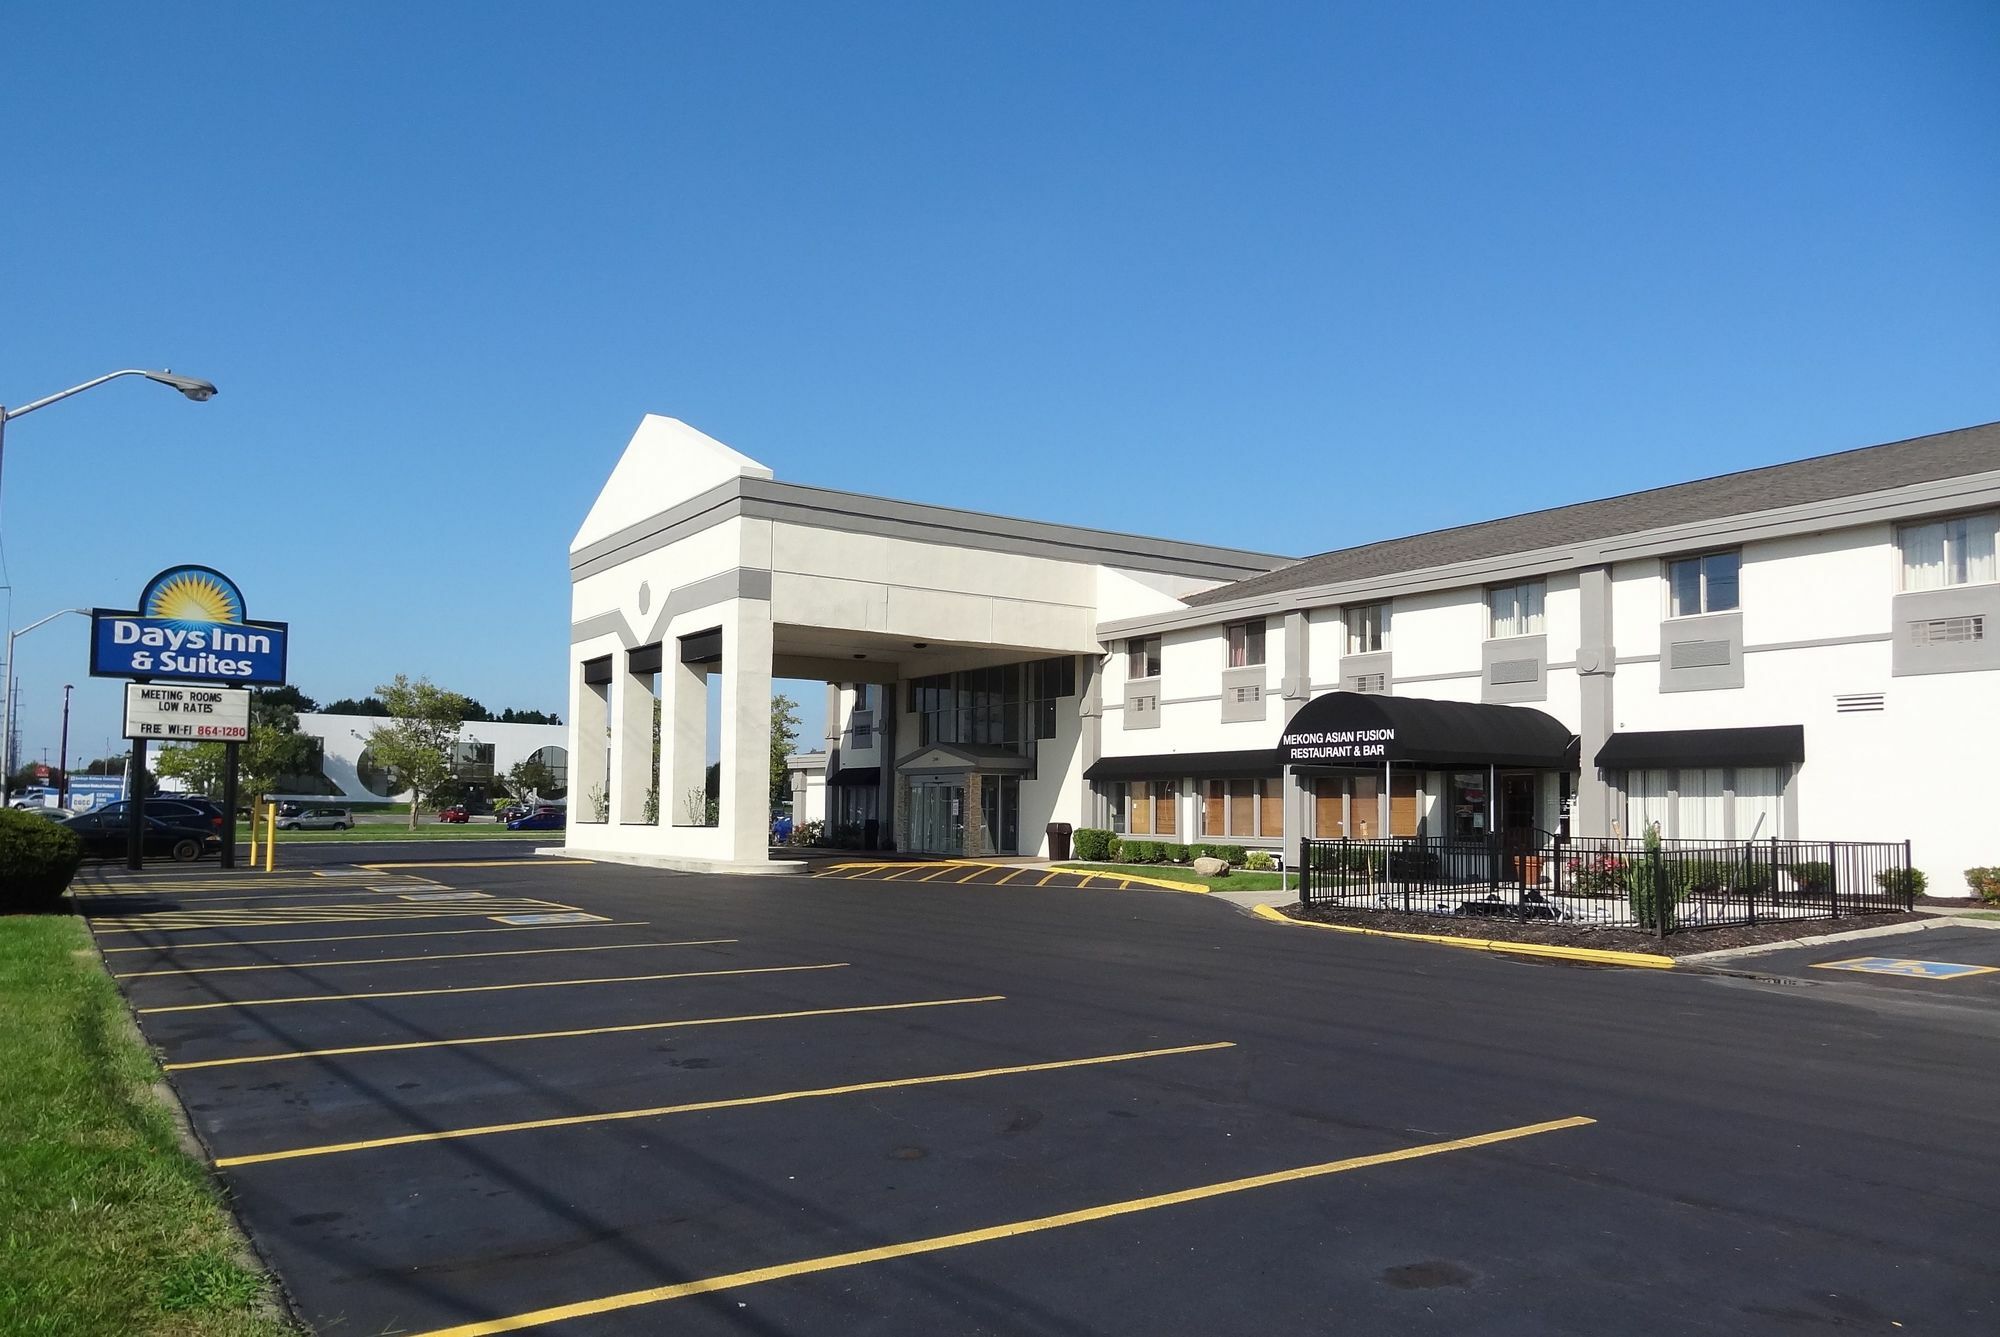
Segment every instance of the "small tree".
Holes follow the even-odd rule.
[[[773,806],[783,803],[789,797],[790,787],[788,760],[796,745],[800,721],[797,713],[798,703],[783,695],[773,695],[771,706],[770,800]]]
[[[376,689],[391,722],[372,731],[366,744],[376,764],[393,776],[398,787],[411,791],[410,828],[416,828],[419,807],[453,778],[452,762],[467,701],[460,695],[436,686],[426,676],[413,680],[399,673],[393,681]]]
[[[515,797],[524,800],[532,796],[545,797],[558,787],[553,769],[535,757],[531,757],[512,766],[503,780],[507,791]]]

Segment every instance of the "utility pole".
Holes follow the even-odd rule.
[[[74,688],[74,684],[65,684],[63,689],[64,693],[62,721],[59,752],[59,774],[58,807],[68,807],[69,777],[67,763],[67,751],[71,697]]]

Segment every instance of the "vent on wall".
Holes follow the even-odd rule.
[[[1239,704],[1253,704],[1261,699],[1262,687],[1257,685],[1250,685],[1230,689],[1233,693],[1234,701]]]
[[[1885,695],[1879,692],[1842,695],[1835,695],[1836,713],[1882,712],[1885,708]]]
[[[1494,662],[1490,668],[1490,681],[1497,685],[1528,683],[1536,681],[1539,670],[1539,661],[1535,659],[1518,659]]]
[[[1372,673],[1370,674],[1351,675],[1347,680],[1346,689],[1358,693],[1382,693],[1386,691],[1386,673]]]
[[[1672,642],[1669,647],[1669,669],[1685,669],[1727,666],[1730,662],[1730,642],[1726,640],[1703,640],[1705,641]]]
[[[1911,642],[1917,646],[1978,642],[1984,640],[1984,615],[1966,615],[1915,621],[1910,624]]]

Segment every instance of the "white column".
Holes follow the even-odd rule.
[[[723,679],[721,710],[720,825],[726,836],[729,859],[760,862],[768,857],[770,814],[770,762],[773,631],[768,601],[736,599],[723,619]]]

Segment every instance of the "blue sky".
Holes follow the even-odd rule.
[[[642,413],[678,415],[798,481],[1036,517],[1299,553],[2000,418],[2000,9],[1986,0],[1891,5],[1763,0],[1759,4],[491,5],[17,5],[0,90],[0,400],[21,403],[116,366],[166,365],[219,383],[209,405],[127,381],[18,421],[8,431],[2,528],[14,626],[71,603],[125,607],[155,570],[194,561],[234,574],[256,616],[292,622],[294,681],[319,698],[362,694],[398,671],[423,673],[492,705],[562,709],[569,537]],[[54,754],[61,683],[79,683],[72,753],[96,756],[117,728],[117,686],[86,678],[84,622],[69,618],[20,641],[24,755]]]

